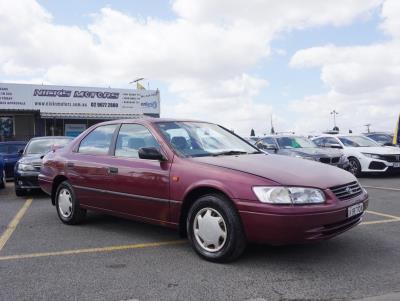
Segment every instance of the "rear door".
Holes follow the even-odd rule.
[[[115,211],[147,219],[151,221],[164,222],[169,220],[169,181],[170,163],[166,161],[162,162],[155,160],[140,159],[138,155],[139,148],[144,147],[154,147],[160,150],[161,149],[156,139],[145,126],[138,124],[122,124],[117,137],[115,147],[114,156],[110,162],[110,168],[113,168],[112,178],[110,183],[112,183],[113,201],[112,208]]]
[[[66,163],[68,177],[71,181],[79,200],[81,204],[95,208],[110,209],[112,200],[106,192],[112,189],[111,179],[109,165],[111,146],[118,128],[119,124],[100,125],[83,138],[78,146],[69,156]]]

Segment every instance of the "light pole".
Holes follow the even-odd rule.
[[[340,114],[335,110],[333,110],[333,111],[329,113],[332,115],[333,115],[334,123],[334,129],[338,128],[337,127],[336,124],[336,115]]]

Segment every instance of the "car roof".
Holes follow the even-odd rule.
[[[0,146],[2,144],[27,144],[27,142],[25,141],[3,141],[5,142],[0,142]]]
[[[72,140],[74,139],[73,137],[65,136],[43,136],[41,137],[35,137],[30,140],[31,141],[38,140],[55,139],[68,139]]]
[[[294,137],[298,137],[307,138],[307,136],[298,134],[278,134],[274,135],[267,135],[261,138],[277,138]]]
[[[371,132],[369,133],[363,133],[363,135],[368,135],[377,134],[392,135],[394,135],[392,133],[388,132]]]
[[[128,119],[121,119],[103,122],[106,123],[112,124],[119,123],[145,123],[147,124],[152,123],[171,122],[194,122],[211,123],[211,122],[189,119],[184,119],[164,118],[160,118],[146,117],[148,118]]]

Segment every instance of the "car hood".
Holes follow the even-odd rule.
[[[295,148],[291,149],[281,149],[280,152],[282,154],[289,155],[293,154],[294,155],[298,155],[304,157],[339,157],[342,155],[341,151],[340,151],[336,149],[331,149],[311,148]]]
[[[348,150],[352,150],[363,153],[367,153],[383,155],[399,154],[400,156],[400,149],[395,147],[387,146],[384,146],[380,147],[347,147]]]
[[[25,163],[23,164],[32,163],[38,163],[42,162],[43,154],[34,154],[30,155],[25,155],[17,162],[20,163]]]
[[[277,155],[250,154],[248,155],[229,156],[207,157],[199,157],[189,159],[196,162],[235,170],[262,177],[284,185],[312,187],[323,189],[356,181],[356,178],[348,172],[333,166],[313,161],[306,160],[299,158]]]

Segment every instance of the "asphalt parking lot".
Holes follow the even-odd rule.
[[[7,188],[0,191],[0,300],[220,300],[295,300],[300,299],[321,300],[340,300],[372,298],[366,300],[376,300],[380,295],[381,300],[400,300],[400,177],[360,178],[370,195],[370,204],[362,224],[342,235],[329,241],[308,245],[276,247],[252,245],[238,261],[228,264],[213,264],[200,259],[191,249],[186,241],[180,239],[175,231],[95,213],[90,213],[86,222],[78,226],[65,226],[59,221],[55,209],[46,195],[38,193],[21,199],[14,195],[12,183],[8,183]]]

